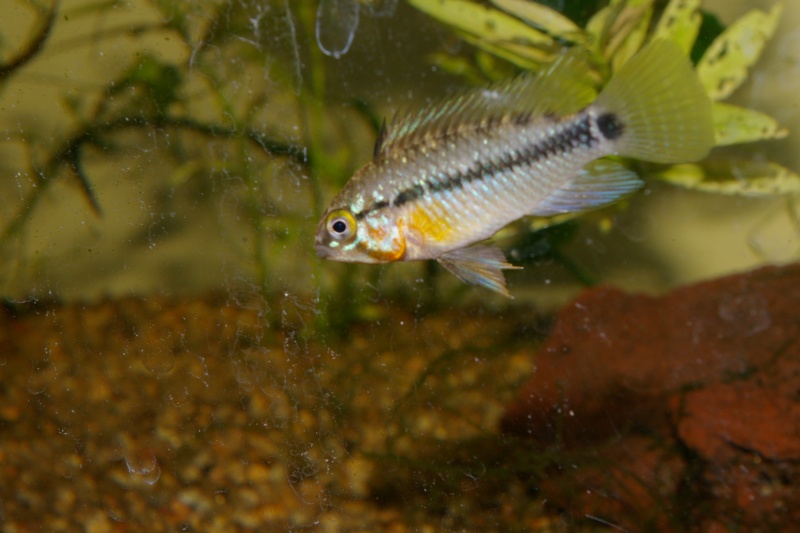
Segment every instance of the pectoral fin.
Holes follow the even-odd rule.
[[[438,258],[439,263],[461,280],[470,284],[482,286],[500,293],[510,298],[512,297],[507,290],[502,270],[522,268],[507,263],[503,252],[492,244],[481,243],[476,245],[451,251]]]

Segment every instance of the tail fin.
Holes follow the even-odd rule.
[[[659,163],[678,163],[694,161],[705,157],[714,144],[714,138],[711,103],[690,62],[677,45],[670,41],[661,39],[650,43],[629,60],[609,82],[593,105],[602,114],[612,114],[616,122],[615,127],[620,129],[619,138],[615,139],[617,154],[628,157]]]

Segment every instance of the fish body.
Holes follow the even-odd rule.
[[[525,75],[487,89],[480,89],[409,116],[382,129],[372,160],[359,170],[334,199],[320,223],[314,242],[319,255],[334,260],[367,263],[435,259],[462,280],[508,294],[502,271],[512,267],[498,248],[483,242],[511,222],[528,215],[545,216],[594,208],[608,203],[641,187],[640,179],[612,156],[618,155],[660,163],[688,162],[703,158],[714,144],[710,103],[689,62],[676,45],[666,40],[653,41],[632,58],[595,98],[595,90],[586,80],[586,66],[574,52],[566,55],[537,77]]]

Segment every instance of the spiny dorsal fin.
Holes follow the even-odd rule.
[[[398,120],[394,120],[383,130],[376,145],[376,154],[393,149],[402,149],[418,144],[425,138],[442,136],[466,128],[471,129],[523,114],[527,115],[559,117],[574,113],[588,106],[597,94],[588,76],[590,68],[585,58],[585,51],[581,49],[572,49],[537,75],[528,72],[485,88],[475,88],[459,96],[423,108]]]
[[[384,118],[381,125],[374,147],[373,152],[373,159],[378,159],[379,155],[384,151],[384,145],[386,141],[387,135],[387,126],[386,119]]]

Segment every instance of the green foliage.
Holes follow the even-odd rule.
[[[277,290],[275,272],[282,257],[297,253],[311,254],[314,225],[328,195],[347,180],[356,162],[347,130],[352,129],[326,107],[328,79],[324,54],[313,44],[317,1],[136,0],[145,16],[119,23],[115,16],[131,4],[113,0],[101,0],[67,7],[68,3],[9,0],[32,16],[27,39],[9,39],[0,21],[0,97],[24,90],[29,71],[69,50],[105,50],[108,42],[127,53],[102,76],[83,87],[66,78],[59,99],[62,115],[47,117],[59,125],[45,132],[9,123],[4,126],[17,137],[4,145],[4,171],[16,177],[18,190],[9,195],[0,219],[0,252],[22,270],[33,239],[32,222],[51,216],[42,199],[49,197],[57,203],[74,194],[94,217],[108,216],[109,194],[102,189],[110,178],[98,169],[97,160],[109,162],[157,139],[157,162],[147,170],[166,187],[193,188],[192,194],[231,198],[237,220],[247,220],[247,234],[233,240],[261,289]],[[774,29],[781,10],[753,11],[726,29],[700,7],[699,0],[660,2],[641,0],[531,2],[527,0],[409,0],[410,4],[445,23],[476,48],[470,57],[441,52],[432,57],[437,65],[475,84],[512,75],[518,68],[538,70],[569,47],[585,47],[594,67],[590,80],[599,86],[653,35],[674,39],[697,60],[699,73],[713,99],[717,145],[724,146],[784,137],[788,132],[766,114],[720,102],[744,81]],[[727,166],[714,161],[649,170],[660,178],[688,188],[733,194],[771,194],[800,190],[800,179],[792,172],[773,163],[746,164],[730,160]],[[312,260],[308,275],[352,304],[343,321],[356,315],[365,295],[350,288],[362,280],[360,269]],[[364,130],[377,126],[381,119],[362,101],[353,117]],[[88,33],[53,37],[60,29],[88,20]],[[302,175],[291,195],[282,190],[281,179]],[[539,229],[570,217],[531,221],[530,228]],[[8,268],[0,273],[7,288],[16,286]],[[17,157],[6,157],[11,143],[18,143]],[[378,268],[368,268],[362,274],[377,276]]]
[[[77,188],[59,189],[65,181],[76,184],[97,220],[118,215],[102,208],[113,202],[108,191],[99,194],[111,177],[96,170],[122,156],[140,154],[139,146],[148,145],[146,160],[155,161],[145,176],[171,196],[177,187],[189,195],[232,206],[225,215],[247,231],[230,242],[230,248],[242,248],[243,265],[264,292],[281,289],[274,272],[281,257],[306,255],[313,239],[312,213],[322,212],[321,174],[340,184],[351,168],[351,145],[331,134],[329,110],[324,105],[326,85],[321,53],[313,44],[316,1],[270,2],[140,0],[133,9],[116,0],[94,2],[73,7],[54,1],[41,6],[27,0],[10,0],[31,13],[30,38],[0,50],[0,95],[14,93],[32,82],[28,70],[67,52],[83,51],[100,62],[107,51],[123,58],[81,87],[68,75],[59,80],[61,113],[48,117],[58,124],[51,134],[20,127],[19,139],[3,148],[20,154],[17,161],[5,160],[7,174],[18,176],[20,193],[6,202],[0,221],[0,253],[13,258],[15,272],[31,270],[29,251],[36,248],[32,223],[48,216],[42,206],[45,197],[63,199]],[[16,284],[8,266],[0,274],[7,288]],[[324,283],[326,279],[315,260],[316,277]],[[130,201],[145,206],[152,200],[140,197]],[[13,131],[14,125],[6,118],[5,131]],[[82,26],[84,33],[62,34]],[[85,64],[86,77],[95,65]]]
[[[723,25],[716,16],[706,11],[700,11],[702,19],[697,38],[691,51],[690,57],[693,63],[697,63],[701,59],[705,52],[711,44],[725,29]]]
[[[181,72],[177,66],[163,62],[148,54],[141,58],[114,88],[112,92],[118,92],[130,87],[142,87],[146,92],[142,99],[152,102],[155,107],[154,114],[159,117],[166,116],[170,105],[180,101],[180,89],[184,82]]]
[[[771,117],[758,111],[719,102],[741,85],[773,34],[782,10],[780,3],[767,12],[752,10],[727,28],[722,28],[717,19],[700,8],[700,0],[671,0],[660,11],[658,3],[651,0],[612,0],[589,17],[581,16],[582,27],[544,3],[527,0],[492,0],[493,8],[470,0],[408,0],[413,6],[448,25],[479,50],[477,55],[490,54],[524,69],[536,71],[562,53],[565,46],[585,46],[596,69],[595,77],[605,81],[651,38],[671,39],[696,60],[698,74],[714,105],[716,146],[725,146],[785,137],[789,133]],[[729,161],[727,166],[710,159],[695,165],[676,165],[655,173],[656,177],[692,189],[731,194],[784,194],[800,191],[800,176],[776,163],[749,165]],[[443,68],[471,80],[498,78],[499,68],[484,69],[485,61],[466,62],[462,60],[446,59],[440,55],[432,58]],[[568,15],[577,18],[576,3],[569,3]],[[730,174],[719,174],[722,168],[729,168]]]

